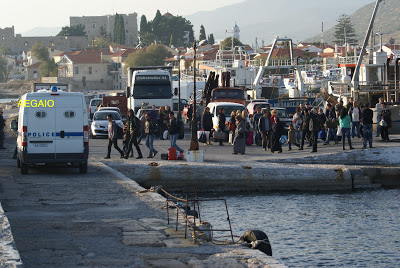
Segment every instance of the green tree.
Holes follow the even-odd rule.
[[[121,45],[125,45],[125,32],[124,21],[123,16],[116,13],[115,17],[114,18],[114,26],[113,39],[114,43],[120,44]]]
[[[101,36],[93,40],[94,49],[99,49],[108,48],[111,43],[112,45],[112,42],[110,40],[108,35],[107,35],[104,37]]]
[[[125,64],[126,68],[130,67],[143,66],[160,66],[164,65],[164,60],[167,58],[171,57],[172,55],[163,45],[157,44],[151,44],[145,51],[144,49],[135,51],[134,53],[129,54],[126,60],[125,59]]]
[[[345,42],[350,43],[357,43],[358,41],[357,36],[356,36],[353,23],[351,22],[351,18],[347,15],[345,14],[341,14],[343,15],[340,15],[336,25],[335,28],[334,38],[335,38],[334,42],[342,46]]]
[[[39,72],[42,77],[57,77],[58,73],[57,66],[58,67],[52,58],[52,60],[43,61],[39,68]]]
[[[85,26],[81,24],[77,24],[79,25],[71,26],[72,27],[68,26],[62,27],[62,30],[56,35],[59,36],[86,36]]]
[[[148,25],[147,19],[145,15],[143,15],[141,16],[140,27],[140,33],[146,33],[151,31],[151,29],[149,27],[149,23]]]
[[[40,61],[45,61],[49,60],[49,52],[47,47],[42,45],[41,42],[37,42],[31,47],[32,55],[34,56]]]
[[[199,41],[204,40],[208,39],[207,38],[204,26],[202,25],[201,24],[200,30]]]
[[[0,82],[6,82],[8,77],[8,73],[7,60],[5,58],[1,57],[0,58]]]
[[[232,37],[229,37],[224,40],[223,40],[221,45],[223,50],[231,50],[232,46]],[[243,44],[236,38],[234,38],[233,43],[234,48],[236,46],[243,46]]]
[[[1,46],[0,47],[0,56],[5,56],[11,53],[11,49],[7,47]]]
[[[209,45],[210,44],[212,45],[215,44],[215,42],[214,35],[212,34],[210,34],[208,38]]]

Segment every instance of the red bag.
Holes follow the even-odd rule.
[[[176,151],[177,152],[175,147],[171,147],[170,149],[169,147],[168,154],[168,160],[177,160],[177,155]]]
[[[246,145],[252,145],[253,143],[253,138],[254,132],[252,131],[250,131],[246,140]]]

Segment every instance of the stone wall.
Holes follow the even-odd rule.
[[[92,16],[74,17],[70,17],[70,26],[75,26],[81,24],[85,26],[86,33],[90,41],[100,36],[100,27],[103,26],[107,33],[111,34],[113,37],[114,21],[114,15],[106,15],[104,16]],[[130,14],[121,14],[123,17],[125,25],[126,45],[129,46],[135,46],[138,42],[138,32],[137,17],[137,13],[132,13]]]
[[[49,47],[63,51],[67,51],[83,49],[87,48],[89,44],[88,38],[84,36],[77,36],[71,37],[59,36],[37,37],[23,37],[20,35],[15,35],[14,26],[2,29],[0,27],[0,46],[8,47],[14,52],[25,51],[29,51],[36,42],[40,42],[44,45]]]

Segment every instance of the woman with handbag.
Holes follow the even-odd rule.
[[[274,117],[274,122],[272,126],[271,135],[271,153],[274,153],[275,151],[279,151],[277,152],[282,153],[282,148],[281,144],[280,139],[284,132],[284,128],[282,124],[277,116]]]
[[[342,134],[342,138],[343,150],[345,150],[345,140],[347,134],[348,142],[350,149],[354,149],[351,144],[350,132],[351,120],[346,108],[342,108],[339,118],[339,124],[341,128]]]
[[[213,126],[212,120],[212,116],[210,112],[210,108],[208,107],[207,106],[204,110],[202,117],[202,122],[203,130],[204,132],[208,132],[209,134],[205,134],[207,138],[205,145],[212,145],[210,141],[210,134],[211,130]]]
[[[233,144],[233,154],[237,154],[239,153],[242,155],[246,154],[245,153],[245,147],[246,147],[245,143],[246,139],[245,134],[245,122],[241,116],[242,115],[238,115],[237,117],[236,115],[236,124],[237,126],[235,132],[235,136]]]
[[[225,129],[226,118],[225,114],[225,110],[226,109],[222,108],[219,110],[218,117],[218,131],[224,133]],[[219,139],[219,145],[222,146],[223,146],[223,139]]]

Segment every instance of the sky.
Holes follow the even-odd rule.
[[[27,31],[37,27],[56,27],[69,25],[69,16],[91,16],[112,14],[117,13],[124,14],[137,12],[138,16],[138,24],[140,21],[140,16],[144,14],[148,20],[152,20],[158,8],[162,15],[168,11],[174,15],[178,15],[185,16],[200,11],[206,11],[227,5],[245,1],[243,0],[204,0],[200,1],[176,0],[171,1],[163,0],[98,0],[71,0],[65,1],[43,0],[1,0],[0,17],[0,28],[15,26],[15,32],[19,33]]]

